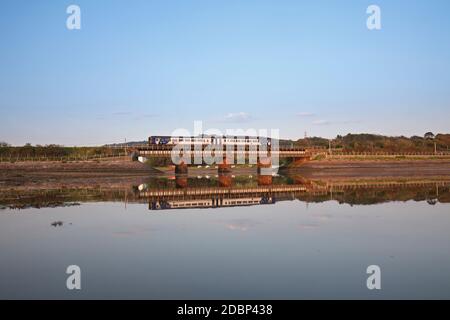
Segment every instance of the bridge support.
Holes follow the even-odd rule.
[[[219,172],[218,180],[219,182],[219,186],[222,187],[231,187],[232,185],[232,178],[230,174],[226,174],[222,173]]]
[[[261,186],[265,186],[272,185],[273,181],[273,179],[272,175],[259,175],[258,173],[258,185]]]
[[[258,175],[272,175],[271,166],[272,168],[272,161],[271,156],[260,156],[262,157],[258,157],[257,167],[257,171]]]
[[[221,207],[223,204],[223,198],[219,196],[217,196],[212,198],[212,207]]]
[[[231,171],[231,167],[230,166],[227,162],[227,159],[225,155],[222,162],[222,163],[218,165],[218,170],[219,176],[222,173],[229,173]]]
[[[186,174],[188,173],[188,169],[187,165],[183,162],[179,163],[181,164],[175,166],[175,174]]]
[[[175,178],[176,188],[187,188],[188,186],[188,178],[187,174],[177,174]]]

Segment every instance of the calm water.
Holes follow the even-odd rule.
[[[184,187],[178,182],[152,179],[143,184],[117,191],[101,190],[40,190],[32,196],[24,192],[3,195],[3,208],[0,212],[0,298],[133,298],[156,299],[248,299],[361,298],[368,299],[391,298],[450,298],[450,206],[449,184],[431,183],[421,185],[365,186],[339,187],[305,185],[304,191],[296,179],[284,179],[271,185],[299,187],[297,191],[282,192],[276,195],[254,192],[240,196],[240,202],[252,200],[261,204],[211,207],[212,196],[208,195],[199,200],[185,194],[181,200],[176,196],[154,197],[148,192],[161,191],[211,190],[210,181],[189,179]],[[74,264],[80,266],[82,290],[69,291],[66,287],[66,267]],[[366,267],[373,264],[381,266],[381,290],[368,290],[366,286]],[[218,186],[223,189],[265,188],[264,184],[248,179],[235,186]],[[173,209],[177,205],[191,208]]]

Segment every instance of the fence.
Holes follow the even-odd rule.
[[[103,160],[116,159],[127,157],[127,153],[119,153],[115,154],[107,154],[85,155],[80,155],[58,156],[33,156],[35,157],[28,156],[24,157],[11,155],[7,156],[4,155],[0,156],[0,162],[39,162],[62,161],[60,162],[68,161],[66,162],[75,161]]]
[[[328,157],[450,157],[450,152],[445,151],[445,152],[402,152],[398,153],[394,152],[334,152],[328,153]]]

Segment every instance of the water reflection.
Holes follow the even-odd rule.
[[[50,185],[46,183],[0,190],[0,232],[0,299],[29,298],[35,299],[68,298],[105,299],[109,298],[172,299],[306,299],[446,298],[450,298],[450,256],[448,252],[450,217],[448,210],[450,199],[450,177],[344,177],[340,175],[324,178],[298,174],[263,177],[253,173],[201,174],[134,178],[109,185],[101,181],[96,185],[84,181]],[[66,289],[66,267],[72,264],[78,264],[83,270],[83,289],[76,293]],[[383,289],[376,293],[366,288],[366,267],[377,263],[382,269]],[[411,290],[411,284],[420,289]]]
[[[78,206],[83,203],[94,202],[115,202],[148,204],[148,210],[157,210],[195,208],[211,208],[262,205],[269,205],[277,202],[297,200],[308,203],[315,202],[335,201],[352,205],[366,205],[394,201],[426,201],[431,205],[450,202],[450,178],[415,178],[351,179],[340,179],[330,180],[308,179],[300,175],[280,175],[272,176],[250,175],[234,175],[227,173],[212,176],[194,176],[182,175],[145,177],[140,185],[123,183],[120,187],[94,186],[84,186],[77,187],[10,189],[0,191],[0,209],[17,209]]]

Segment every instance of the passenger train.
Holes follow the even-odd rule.
[[[204,199],[180,200],[165,200],[149,201],[149,210],[181,209],[188,208],[213,208],[222,207],[245,206],[260,205],[269,204],[273,204],[276,202],[274,197],[264,196],[257,197],[232,198]]]
[[[266,144],[269,148],[271,144],[271,138],[265,138],[245,136],[200,136],[196,137],[158,136],[149,136],[149,145],[175,145],[179,144],[200,145],[223,145],[246,146],[260,146]]]

